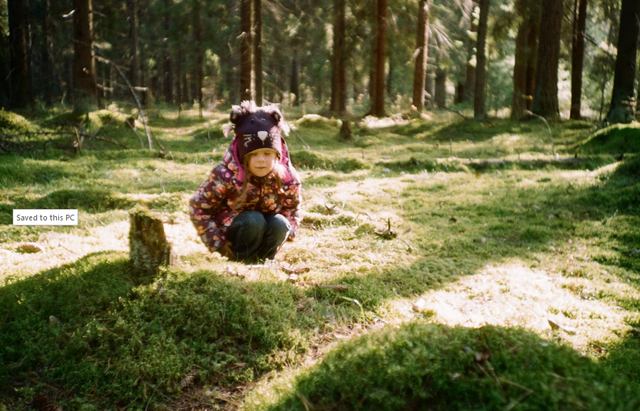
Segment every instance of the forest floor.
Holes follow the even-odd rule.
[[[294,130],[287,140],[303,182],[303,221],[296,242],[286,244],[274,263],[248,267],[207,252],[188,219],[188,200],[230,144],[220,132],[228,114],[163,111],[150,112],[150,131],[164,147],[163,153],[148,149],[144,128],[138,123],[137,134],[123,124],[129,114],[115,106],[87,115],[81,152],[73,148],[74,135],[37,135],[43,131],[57,131],[70,122],[68,113],[52,111],[24,118],[2,111],[0,118],[6,152],[0,159],[0,410],[60,405],[65,409],[307,409],[638,409],[640,402],[640,189],[640,127],[634,124],[598,130],[589,122],[554,122],[548,127],[538,119],[520,122],[498,119],[479,124],[448,112],[432,112],[422,118],[367,120],[352,126],[353,139],[340,141],[338,121],[284,111]],[[177,254],[176,264],[151,277],[134,274],[128,264],[129,210],[140,203],[160,215]],[[79,209],[78,226],[12,226],[13,209]]]

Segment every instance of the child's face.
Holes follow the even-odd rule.
[[[276,164],[277,160],[277,155],[276,151],[269,149],[260,149],[254,151],[249,154],[249,171],[254,175],[258,177],[263,177],[267,175],[272,171]]]

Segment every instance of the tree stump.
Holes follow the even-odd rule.
[[[129,235],[130,251],[130,264],[138,271],[147,274],[152,274],[157,272],[160,266],[173,264],[172,247],[168,241],[165,234],[162,220],[151,214],[150,211],[142,207],[136,207],[130,213],[130,231]]]
[[[352,133],[349,121],[345,120],[342,125],[340,129],[339,135],[340,139],[346,141],[346,140],[350,140],[352,137]]]

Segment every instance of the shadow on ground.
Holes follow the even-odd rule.
[[[247,400],[248,410],[295,410],[324,409],[347,410],[488,410],[504,409],[535,410],[570,410],[579,409],[602,410],[633,410],[640,406],[640,396],[635,385],[628,384],[609,370],[567,347],[547,341],[528,331],[490,326],[474,329],[417,323],[410,323],[399,327],[371,332],[344,343],[332,351],[318,364],[302,373],[292,385],[289,381],[277,386],[278,394],[274,397],[255,395]]]

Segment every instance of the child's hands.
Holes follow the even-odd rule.
[[[235,260],[236,259],[235,255],[229,246],[233,245],[229,242],[226,243],[226,244],[217,250],[223,257],[227,257],[231,260]]]

